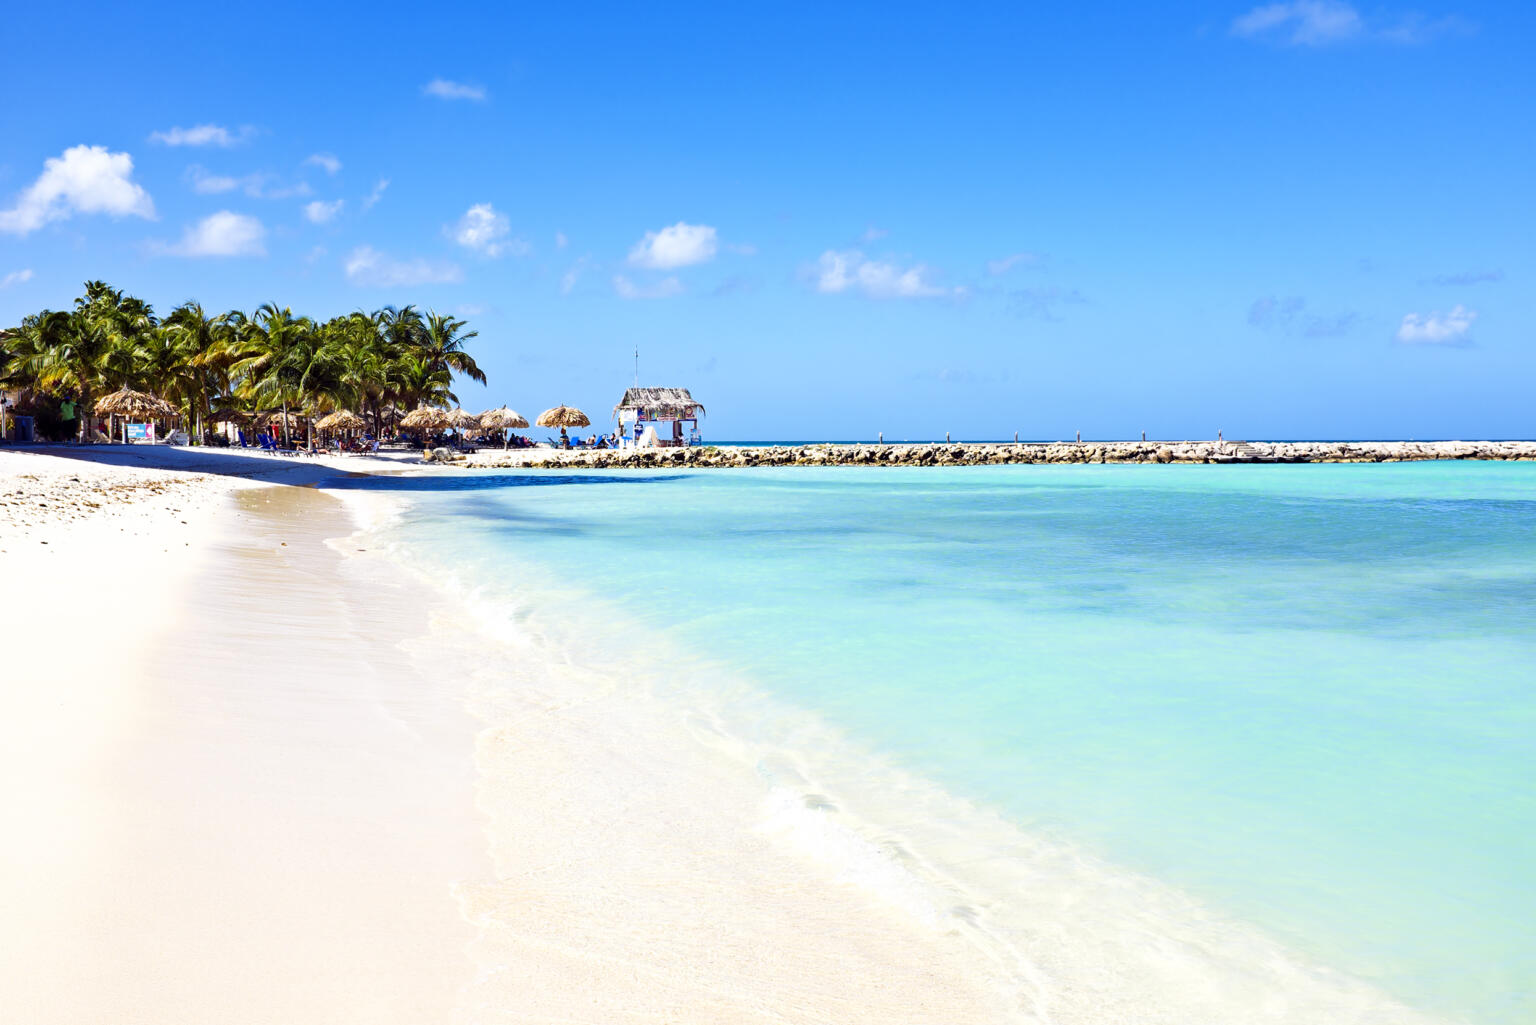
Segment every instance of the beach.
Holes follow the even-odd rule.
[[[1369,611],[1386,594],[1412,608],[1451,585],[1402,532],[1426,515],[1457,537],[1510,526],[1532,485],[1523,466],[1482,463],[1378,467],[792,467],[729,473],[468,472],[398,457],[300,459],[116,445],[0,453],[0,573],[35,597],[10,608],[0,745],[9,836],[0,867],[0,984],[31,1022],[729,1022],[1382,1023],[1519,1020],[1522,923],[1485,917],[1522,899],[1495,854],[1524,817],[1513,714],[1447,716],[1470,650],[1443,622],[1388,628]],[[1529,663],[1529,643],[1501,626],[1503,546],[1453,612],[1476,637],[1486,702],[1507,701],[1499,680]],[[1291,686],[1278,712],[1270,681],[1278,651],[1321,681],[1315,696]],[[1403,746],[1375,748],[1372,702],[1403,717]],[[1235,601],[1255,625],[1214,630],[1203,609]],[[1511,803],[1494,839],[1468,792]],[[1328,597],[1335,612],[1306,612],[1286,595],[1298,587]],[[1439,823],[1437,846],[1407,858],[1425,815]],[[1466,964],[1444,944],[1474,926],[1483,934]],[[1356,773],[1359,793],[1332,785],[1339,771]],[[1340,826],[1369,813],[1375,834]]]
[[[4,704],[5,816],[0,985],[22,1021],[149,1020],[160,1022],[678,1021],[1004,1021],[1017,998],[998,989],[964,939],[866,891],[758,829],[751,772],[700,745],[641,702],[632,720],[588,719],[572,696],[529,696],[540,730],[524,733],[472,717],[464,678],[448,674],[433,619],[455,619],[449,604],[384,564],[325,543],[353,532],[345,505],[304,485],[365,463],[283,462],[156,449],[0,454],[5,502],[3,573],[38,587],[39,599],[12,607]],[[633,739],[643,729],[665,758],[641,759]],[[712,804],[700,807],[700,778],[714,781]]]

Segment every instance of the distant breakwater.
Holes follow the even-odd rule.
[[[750,447],[698,447],[615,450],[486,449],[465,458],[440,449],[431,453],[430,460],[473,468],[662,468],[685,467],[720,468],[783,466],[964,466],[976,465],[1144,463],[1179,464],[1340,463],[1446,460],[1536,460],[1536,441],[1249,442],[1220,440],[1216,441],[1146,441],[1029,443],[826,444]]]

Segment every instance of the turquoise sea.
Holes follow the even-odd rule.
[[[1436,1018],[1493,1025],[1536,1021],[1536,464],[1420,463],[1387,465],[819,468],[611,475],[562,471],[405,479],[384,485],[409,504],[388,533],[397,550],[431,554],[432,568],[570,652],[643,678],[726,679],[825,720],[851,744],[1031,833],[1185,893],[1218,916],[1252,926],[1298,957],[1363,981]]]

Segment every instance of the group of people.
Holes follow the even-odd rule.
[[[565,449],[601,449],[618,448],[623,437],[622,430],[616,429],[610,434],[600,435],[594,434],[585,439],[578,438],[573,440],[569,437],[566,428],[561,428],[559,439],[550,438],[550,443],[555,447]],[[531,447],[533,442],[526,442]]]

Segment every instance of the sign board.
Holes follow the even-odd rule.
[[[125,437],[129,442],[138,441],[154,442],[154,423],[127,423],[125,427]]]

